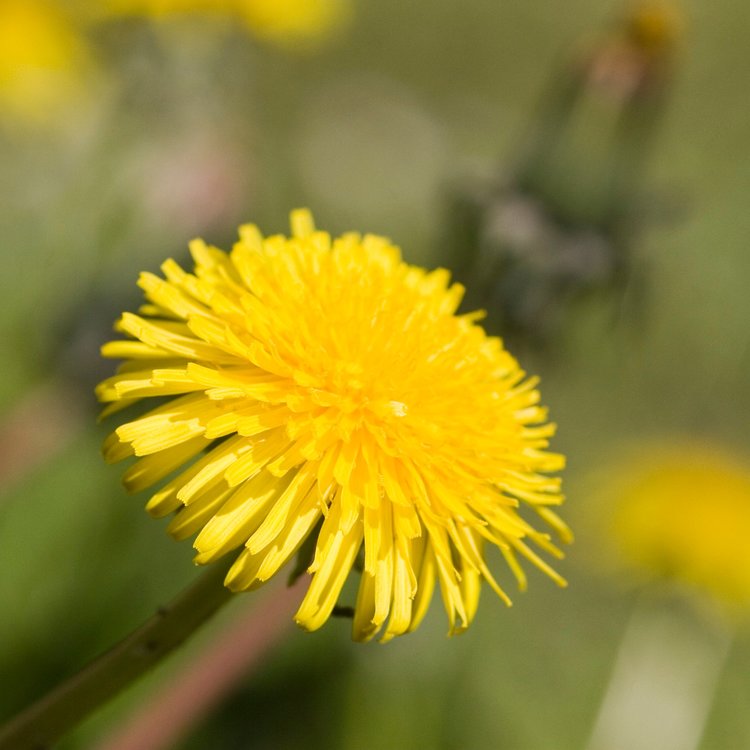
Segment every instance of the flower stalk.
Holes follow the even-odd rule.
[[[696,750],[700,745],[706,723],[715,698],[716,687],[731,645],[732,630],[699,615],[684,602],[666,602],[648,597],[638,603],[624,635],[610,680],[586,750],[647,750],[658,747],[662,750]]]
[[[131,634],[21,713],[0,729],[0,750],[45,750],[82,720],[152,668],[179,646],[201,625],[233,597],[231,592],[222,585],[226,572],[226,565],[211,565],[198,579],[166,606],[160,607],[155,614]]]

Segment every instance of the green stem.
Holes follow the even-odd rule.
[[[227,568],[223,565],[212,565],[208,570],[166,607],[160,607],[156,614],[123,640],[21,713],[0,729],[0,750],[44,750],[93,711],[98,708],[158,663],[184,641],[204,622],[233,596],[222,584]]]

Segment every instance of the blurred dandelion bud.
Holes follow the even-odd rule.
[[[631,245],[636,229],[643,167],[669,91],[675,47],[682,23],[674,7],[652,2],[634,7],[607,33],[555,70],[515,157],[501,172],[477,178],[454,190],[450,255],[460,278],[466,281],[471,304],[488,308],[488,327],[525,338],[543,339],[556,328],[572,302],[586,292],[622,290],[629,279]]]
[[[558,558],[562,556],[548,534],[534,529],[522,511],[528,509],[567,542],[572,535],[553,509],[562,502],[559,477],[548,476],[563,467],[563,457],[546,450],[554,429],[540,403],[535,378],[528,378],[502,344],[476,324],[479,314],[455,315],[464,291],[443,269],[429,272],[402,262],[399,250],[383,237],[350,233],[335,239],[315,228],[309,211],[292,212],[292,237],[264,237],[253,224],[240,228],[240,240],[229,254],[197,240],[190,245],[196,270],[189,274],[170,259],[161,266],[165,279],[146,272],[138,281],[148,301],[138,314],[125,313],[115,327],[129,338],[104,344],[102,355],[126,360],[117,373],[96,389],[107,415],[145,399],[168,398],[150,411],[119,426],[106,441],[103,451],[108,462],[138,456],[123,478],[127,489],[134,492],[161,484],[146,506],[154,517],[172,516],[168,530],[177,540],[195,536],[196,564],[209,564],[233,552],[237,556],[224,581],[233,592],[258,588],[299,554],[297,570],[310,573],[310,586],[294,619],[307,630],[319,629],[334,611],[351,570],[362,569],[353,615],[354,640],[369,640],[380,632],[382,642],[415,629],[426,613],[435,585],[439,585],[452,634],[467,629],[476,611],[483,580],[507,603],[511,601],[490,570],[484,549],[497,548],[523,590],[527,580],[519,561],[528,560],[562,586],[565,582],[528,544]]]
[[[664,84],[671,73],[675,48],[683,29],[683,19],[673,4],[655,2],[646,2],[633,7],[610,36],[588,59],[584,58],[584,69],[591,83],[601,87],[606,95],[617,97],[625,104],[635,96],[646,96],[653,88]]]

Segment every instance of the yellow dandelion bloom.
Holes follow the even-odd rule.
[[[480,314],[455,315],[464,290],[443,270],[429,272],[403,263],[399,250],[383,237],[350,233],[335,239],[315,229],[309,211],[297,210],[291,216],[292,236],[263,237],[255,225],[242,226],[239,241],[228,254],[197,239],[190,246],[196,269],[191,275],[170,259],[162,265],[163,278],[145,272],[138,281],[148,301],[138,314],[124,313],[115,328],[131,338],[104,344],[103,356],[126,359],[117,374],[101,383],[96,390],[107,414],[145,398],[173,397],[143,416],[120,426],[104,443],[107,461],[139,456],[123,477],[127,490],[138,491],[166,479],[190,460],[190,466],[166,482],[148,501],[147,510],[156,517],[174,514],[168,529],[177,540],[195,535],[196,563],[204,564],[241,549],[224,582],[234,591],[254,589],[275,575],[309,537],[314,546],[308,569],[312,579],[295,619],[305,629],[316,630],[330,617],[352,567],[362,568],[353,621],[353,638],[366,641],[382,630],[382,641],[415,629],[425,614],[437,580],[453,633],[466,629],[476,612],[482,579],[509,603],[484,557],[485,546],[497,547],[523,589],[527,580],[518,559],[525,558],[562,585],[562,578],[529,546],[529,542],[556,557],[561,554],[548,535],[534,529],[518,510],[529,506],[566,542],[571,534],[551,508],[561,502],[559,478],[545,475],[563,467],[562,456],[545,451],[555,426],[547,423],[534,378],[528,378],[497,338],[488,337],[476,322]]]
[[[750,610],[750,467],[721,448],[707,444],[678,442],[670,446],[654,445],[638,452],[615,471],[605,496],[614,509],[611,531],[623,561],[653,577],[667,578],[701,591],[732,609]]]
[[[27,121],[51,120],[66,105],[73,108],[71,101],[82,93],[84,72],[89,63],[85,43],[77,31],[60,11],[50,4],[41,0],[0,0],[0,103],[3,113]]]
[[[303,41],[312,41],[325,38],[342,25],[349,16],[350,8],[348,0],[235,0],[238,12],[248,26],[257,36],[284,46],[295,45]]]
[[[259,37],[283,46],[294,46],[300,43],[311,43],[324,38],[343,24],[350,14],[349,0],[106,0],[105,4],[90,11],[96,16],[118,15],[143,16],[158,19],[166,19],[170,17],[195,15],[234,18],[244,24],[249,31]]]
[[[92,16],[141,16],[159,19],[177,15],[210,14],[221,15],[231,13],[236,0],[105,0],[102,3],[88,9]]]

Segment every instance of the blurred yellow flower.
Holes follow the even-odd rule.
[[[292,237],[263,237],[254,225],[242,226],[238,243],[229,254],[196,240],[190,245],[196,272],[188,274],[170,259],[161,266],[165,279],[144,272],[138,281],[148,301],[138,315],[125,312],[115,328],[133,339],[105,343],[102,356],[127,360],[116,374],[96,389],[107,414],[147,397],[178,397],[121,426],[105,441],[105,459],[114,462],[133,455],[141,457],[123,476],[126,489],[137,492],[168,477],[186,462],[196,460],[151,497],[146,509],[156,517],[175,513],[168,530],[179,540],[195,534],[196,563],[209,563],[237,548],[243,548],[225,579],[230,590],[251,590],[275,575],[309,537],[316,545],[308,570],[313,576],[295,620],[306,629],[317,630],[332,613],[351,568],[363,566],[353,623],[353,638],[367,641],[385,627],[382,641],[414,629],[424,616],[437,580],[453,633],[466,629],[476,612],[482,578],[509,604],[482,554],[486,543],[498,548],[523,589],[526,580],[518,557],[527,559],[563,586],[564,581],[525,543],[529,541],[556,557],[562,556],[547,534],[537,531],[519,514],[519,506],[529,506],[567,542],[571,533],[550,507],[561,503],[560,478],[544,476],[563,467],[563,457],[545,451],[554,429],[540,405],[535,379],[526,378],[513,357],[475,322],[480,314],[455,315],[464,290],[443,270],[429,272],[403,263],[399,250],[382,237],[349,233],[335,239],[315,228],[308,210],[291,213]]]
[[[93,12],[98,14],[139,15],[155,18],[164,18],[176,15],[211,15],[219,17],[235,17],[242,21],[249,31],[259,37],[284,46],[313,43],[326,37],[346,20],[350,11],[349,0],[107,0],[103,6]]]
[[[86,45],[76,29],[56,7],[42,0],[0,0],[0,103],[3,113],[26,120],[37,121],[53,119],[66,105],[72,107],[71,100],[80,95],[84,86],[83,77],[88,61]]]
[[[252,31],[258,36],[283,45],[293,45],[301,41],[321,39],[326,37],[346,20],[350,11],[348,0],[235,0],[240,14]]]
[[[102,3],[89,9],[92,15],[130,15],[160,18],[183,14],[226,14],[233,10],[236,0],[105,0]]]
[[[613,503],[612,534],[624,561],[653,577],[665,577],[695,588],[734,609],[750,607],[750,468],[718,447],[699,443],[678,444],[652,446],[640,451],[617,469],[609,490],[604,493],[605,501]]]

